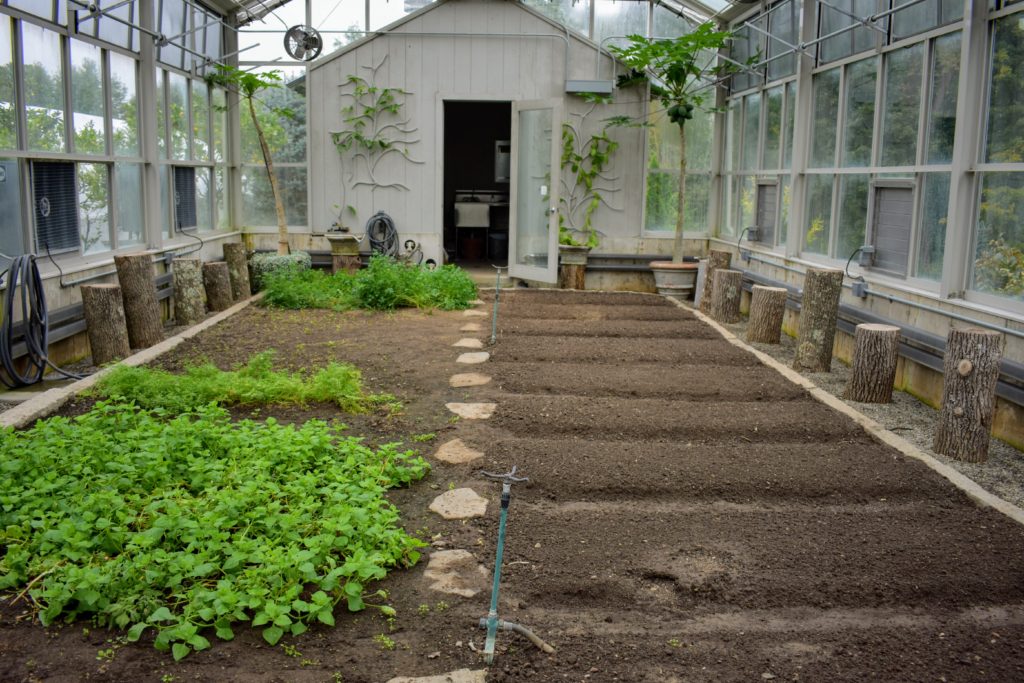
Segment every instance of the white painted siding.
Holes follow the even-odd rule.
[[[422,242],[426,257],[439,260],[443,227],[443,100],[519,100],[564,99],[567,113],[580,112],[590,105],[564,93],[565,79],[596,79],[596,46],[577,35],[569,39],[569,75],[565,67],[566,34],[561,28],[519,4],[505,0],[447,0],[395,26],[391,32],[362,41],[312,65],[308,75],[310,126],[310,224],[317,233],[329,227],[337,216],[343,182],[346,188],[345,203],[356,207],[358,216],[344,215],[345,221],[358,234],[373,213],[383,209],[395,220],[402,240],[412,238]],[[378,179],[405,184],[410,189],[352,187],[351,169],[344,169],[329,134],[342,128],[343,84],[350,73],[370,79],[372,67],[382,63],[372,85],[407,90],[404,109],[419,142],[409,146],[410,157],[425,163],[413,164],[394,153],[384,158],[378,167]],[[603,207],[595,213],[593,224],[606,235],[599,250],[637,252],[642,222],[644,139],[642,128],[616,128],[612,135],[621,143],[609,172],[614,191],[605,195],[616,210]],[[642,89],[616,91],[617,103],[597,110],[589,119],[599,129],[602,119],[620,113],[641,119],[644,109]],[[602,74],[609,79],[613,66],[608,57],[602,57]]]

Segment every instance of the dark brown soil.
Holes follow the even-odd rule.
[[[433,539],[435,548],[466,548],[490,571],[493,563],[500,487],[483,479],[479,470],[505,471],[515,464],[532,480],[513,487],[499,611],[502,617],[529,626],[558,649],[546,656],[519,636],[503,632],[488,681],[910,681],[1024,681],[1024,529],[991,510],[981,509],[927,467],[873,441],[851,421],[825,408],[742,351],[718,339],[691,315],[651,295],[517,291],[502,294],[500,336],[489,364],[458,366],[455,343],[467,318],[458,313],[377,315],[250,310],[184,344],[160,362],[171,370],[205,357],[226,368],[269,346],[278,349],[277,365],[300,370],[340,359],[360,366],[371,389],[395,393],[407,404],[403,415],[350,418],[328,406],[262,407],[258,413],[290,421],[337,416],[372,441],[399,440],[434,431],[426,452],[457,436],[486,455],[467,466],[436,464],[428,480],[392,494],[407,527]],[[17,606],[0,602],[0,680],[203,681],[315,681],[382,682],[395,675],[425,675],[483,666],[477,653],[484,640],[475,622],[487,612],[488,595],[467,599],[430,590],[421,565],[384,581],[399,615],[392,629],[374,612],[339,614],[336,628],[318,627],[273,649],[256,632],[240,628],[236,639],[177,663],[146,645],[109,644],[112,635],[80,624],[45,631]],[[434,495],[467,485],[491,500],[487,516],[465,522],[441,520],[426,509]],[[451,420],[444,402],[491,400],[499,405],[489,421]],[[477,370],[494,376],[490,385],[466,389],[449,388],[449,375]],[[392,637],[395,650],[383,650],[373,636]],[[113,661],[97,661],[98,650],[115,647]]]

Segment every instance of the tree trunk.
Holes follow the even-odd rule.
[[[200,259],[181,258],[173,260],[174,311],[175,321],[178,325],[191,326],[201,321],[206,314]]]
[[[227,262],[211,262],[203,264],[203,279],[210,311],[224,311],[232,305],[231,287]]]
[[[247,254],[246,245],[240,243],[223,243],[223,254],[228,267],[233,300],[238,301],[247,299],[252,295],[248,271]]]
[[[725,269],[717,269],[714,274],[714,279],[712,292],[711,315],[715,320],[725,323],[733,323],[740,321],[740,302],[742,290],[741,283],[742,274],[740,271]]]
[[[147,348],[162,341],[164,337],[153,274],[153,266],[149,254],[127,254],[113,257],[121,290],[129,341],[131,348]]]
[[[115,284],[81,285],[82,300],[93,363],[97,367],[131,355],[125,313],[120,286]]]
[[[274,200],[279,232],[278,255],[284,255],[290,253],[288,238],[287,222],[270,151],[262,128],[259,123],[252,96],[247,97],[250,113],[259,142]]]
[[[812,372],[829,372],[831,363],[843,274],[842,270],[809,268],[806,273],[798,330],[796,354],[793,365],[794,369]]]
[[[344,271],[353,276],[361,267],[361,261],[359,255],[354,255],[332,254],[332,274],[336,273],[340,271]]]
[[[1002,353],[1002,335],[998,332],[975,328],[949,330],[944,361],[944,384],[941,412],[933,448],[937,452],[966,462],[983,462],[987,459],[991,429],[995,408],[995,389],[999,373],[999,365]]]
[[[684,214],[685,202],[687,159],[686,155],[686,140],[685,129],[683,125],[679,125],[680,157],[679,170],[680,174],[677,203],[677,218],[674,237],[672,262],[681,263],[683,258],[683,237],[685,218]]]
[[[747,341],[771,344],[779,344],[788,291],[781,287],[768,287],[760,285],[753,285],[752,291]]]
[[[843,395],[846,398],[855,401],[871,403],[890,403],[897,366],[897,359],[900,335],[900,327],[880,324],[858,324],[855,330],[855,344],[852,373]]]
[[[716,250],[710,250],[709,256],[705,272],[704,286],[701,297],[700,308],[701,312],[709,315],[711,308],[712,295],[713,287],[713,276],[715,271],[719,269],[728,269],[731,263],[731,252]]]

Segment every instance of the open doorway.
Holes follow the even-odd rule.
[[[506,265],[508,254],[511,106],[511,102],[444,101],[444,247],[450,261],[466,266],[490,264]]]

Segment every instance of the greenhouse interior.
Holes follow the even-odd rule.
[[[444,682],[547,681],[1024,681],[1024,0],[0,0],[0,611],[0,680]]]

